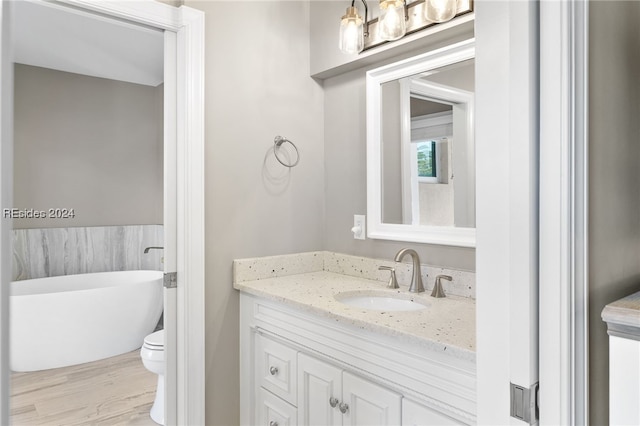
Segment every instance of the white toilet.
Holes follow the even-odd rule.
[[[164,376],[165,372],[164,353],[164,330],[159,330],[145,337],[143,345],[140,351],[140,356],[145,367],[150,371],[158,375],[158,379],[155,399],[152,407],[150,411],[150,416],[152,420],[161,425],[164,425]]]

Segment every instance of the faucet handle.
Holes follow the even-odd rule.
[[[390,278],[387,287],[391,289],[395,289],[399,288],[395,273],[395,269],[391,267],[387,266],[379,266],[378,270],[389,270],[390,272]]]
[[[447,296],[444,292],[443,287],[442,289],[441,279],[446,279],[444,280],[452,281],[452,277],[448,275],[438,275],[437,277],[436,275],[435,283],[431,296],[437,298],[442,298]]]

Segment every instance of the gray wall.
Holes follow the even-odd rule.
[[[608,339],[605,325],[600,318],[604,305],[640,290],[640,171],[638,165],[640,158],[640,79],[640,28],[636,19],[640,14],[640,3],[635,2],[590,1],[589,68],[589,157],[589,220],[590,256],[589,279],[589,297],[590,415],[590,423],[596,425],[608,424]]]
[[[162,86],[152,87],[15,64],[15,110],[14,207],[24,209],[74,208],[74,219],[19,219],[14,221],[14,228],[41,228],[144,224],[162,224],[163,173],[162,124]]]
[[[475,250],[472,249],[367,239],[363,241],[354,239],[350,230],[353,225],[353,214],[366,214],[366,121],[365,74],[367,70],[382,65],[381,64],[352,71],[324,80],[325,112],[325,160],[326,232],[324,242],[324,249],[349,254],[391,259],[400,248],[411,247],[417,250],[423,263],[435,266],[472,271],[475,271]]]
[[[232,259],[318,250],[323,249],[324,217],[324,176],[323,95],[321,86],[309,77],[309,3],[300,1],[258,2],[226,2],[187,1],[186,5],[206,12],[206,94],[205,162],[206,206],[206,418],[206,425],[233,425],[239,423],[239,317],[238,292],[232,288]],[[296,142],[300,153],[300,163],[290,170],[277,163],[272,153],[273,139],[278,133]],[[251,31],[239,30],[238,23]]]

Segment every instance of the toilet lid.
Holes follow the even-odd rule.
[[[150,334],[144,338],[144,346],[155,348],[162,348],[164,345],[164,330],[160,330]]]

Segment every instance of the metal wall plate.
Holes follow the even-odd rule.
[[[165,288],[177,288],[177,272],[171,272],[167,273],[164,273],[163,284]]]
[[[517,385],[510,383],[510,399],[511,403],[510,412],[511,417],[513,417],[528,423],[533,424],[537,423],[539,418],[538,395],[539,389],[539,385],[536,381],[530,388]]]

